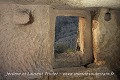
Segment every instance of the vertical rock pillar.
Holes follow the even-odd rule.
[[[79,41],[78,39],[79,42],[80,50],[82,54],[82,65],[86,65],[93,62],[94,58],[93,59],[92,46],[92,32],[91,23],[91,19],[88,15],[87,17],[80,17],[79,20],[79,29],[78,27],[79,35],[79,39],[78,37]]]

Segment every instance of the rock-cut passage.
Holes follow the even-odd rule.
[[[58,16],[57,18],[56,16],[55,32],[55,41],[54,46],[55,52],[54,50],[55,58],[55,67],[69,67],[80,66],[80,58],[81,60],[79,53],[80,48],[77,44],[77,41],[79,33],[78,29],[79,23],[78,25],[79,19],[79,17],[75,16]]]

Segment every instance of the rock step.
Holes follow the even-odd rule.
[[[68,53],[70,54],[66,53],[61,53],[63,54],[57,54],[55,58],[54,67],[54,68],[58,68],[69,67],[80,67],[81,65],[81,55],[78,53]]]
[[[116,75],[110,70],[106,67],[98,67],[94,68],[96,67],[92,68],[78,67],[70,67],[68,68],[60,68],[54,69],[54,73],[55,73],[58,75],[45,75],[40,79],[33,79],[36,80],[118,80]],[[108,72],[109,74],[110,75],[107,74]],[[59,74],[57,74],[58,72]]]

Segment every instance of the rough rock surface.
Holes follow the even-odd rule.
[[[60,68],[53,70],[56,72],[62,73],[55,76],[54,75],[50,76],[45,76],[42,78],[37,80],[118,80],[116,75],[110,70],[106,67],[101,67],[91,68],[77,67],[73,67],[69,68]],[[66,74],[67,73],[69,74]]]
[[[111,0],[43,0],[45,1],[41,0],[1,0],[0,2],[3,3],[11,3],[26,4],[48,4],[54,6],[56,8],[61,8],[61,9],[66,7],[66,9],[81,8],[96,7],[105,7],[116,8],[120,8],[120,1],[118,0],[113,0],[115,1]]]
[[[20,80],[18,76],[17,78],[13,78],[16,76],[14,76],[7,77],[5,76],[7,72],[40,72],[51,71],[53,70],[51,64],[53,49],[53,36],[54,32],[50,32],[54,29],[52,25],[53,24],[49,24],[50,20],[51,17],[49,13],[49,9],[50,9],[48,5],[21,5],[11,4],[9,3],[28,4],[50,4],[53,6],[57,6],[61,8],[61,9],[66,6],[62,6],[60,5],[65,5],[70,8],[68,9],[91,7],[106,7],[119,8],[120,6],[120,1],[118,0],[113,1],[113,0],[83,0],[43,0],[1,0],[0,3],[7,3],[5,4],[0,4],[0,74],[1,72],[0,78],[1,80],[1,75],[4,79],[12,80],[9,78],[11,77],[12,79],[13,80]],[[101,9],[99,13],[99,15],[97,19],[95,19],[95,23],[93,29],[94,55],[96,64],[101,65],[106,63],[119,77],[120,67],[120,57],[119,59],[120,53],[120,15],[119,17],[120,12],[118,11],[111,11],[112,17],[111,21],[106,22],[104,19],[104,15],[106,11],[107,10]],[[90,22],[85,29],[85,36],[86,40],[85,49],[86,54],[84,59],[86,59],[85,63],[91,62],[91,60],[92,50],[90,50],[92,47],[90,42],[92,42],[90,36],[91,38],[91,27]],[[21,10],[25,11],[26,9],[31,11],[31,15],[22,15],[16,16],[16,11]],[[115,78],[111,77],[103,79],[105,77],[98,77],[94,76],[88,78],[94,80],[116,80]],[[109,69],[105,68],[102,68],[98,69],[98,68],[93,69],[91,70],[96,72],[96,69],[100,71],[104,70],[103,72]],[[22,16],[19,18],[23,18],[23,22],[21,22],[22,20],[14,18],[16,17]],[[90,21],[90,15],[88,16],[87,14],[87,21],[91,22]],[[77,15],[81,14],[77,11]],[[30,18],[33,16],[34,20]],[[73,11],[69,11],[69,15],[71,12]],[[18,25],[20,24],[24,24],[26,25]],[[57,78],[61,79],[61,76]],[[86,76],[84,79],[88,79]],[[27,25],[26,23],[30,22]],[[15,20],[17,21],[19,22],[15,22]],[[89,52],[91,53],[86,53]]]
[[[74,53],[76,52],[73,53],[73,52],[69,53],[66,53],[56,54],[54,65],[55,68],[70,67],[77,67],[81,66],[81,57],[80,52],[76,53],[78,52]]]
[[[16,12],[13,16],[13,23],[15,24],[19,24],[23,25],[27,24],[30,20],[30,11],[26,10],[21,10],[23,11],[18,10],[20,11],[16,11]]]
[[[1,5],[0,6],[0,72],[2,75],[3,76],[9,79],[9,78],[5,76],[7,72],[22,72],[20,73],[27,72],[39,72],[50,71],[52,70],[51,63],[51,54],[48,53],[52,53],[51,44],[49,40],[51,39],[49,32],[50,27],[49,26],[49,6],[42,5],[23,5],[7,4],[3,4]],[[15,25],[13,21],[14,19],[14,15],[16,15],[16,11],[23,10],[23,13],[26,9],[31,11],[31,13],[34,18],[34,22],[26,25]],[[23,22],[21,22],[22,20],[20,20],[21,16],[17,16],[20,17],[15,20],[20,24],[28,21],[28,15],[22,15],[23,20]],[[14,80],[14,78],[11,79]],[[15,80],[17,80],[16,78]],[[24,21],[25,19],[25,22]]]
[[[104,16],[107,11],[106,9],[101,9],[98,13],[98,14],[93,22],[93,39],[94,55],[96,64],[101,65],[106,64],[110,65],[108,66],[114,70],[112,71],[114,71],[120,75],[119,73],[120,71],[120,57],[119,59],[120,53],[120,15],[119,17],[120,11],[111,11],[111,19],[110,21],[106,21],[104,20]]]

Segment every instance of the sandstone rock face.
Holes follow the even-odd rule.
[[[91,21],[90,12],[89,11],[79,10],[62,10],[50,9],[50,26],[51,26],[50,34],[53,35],[55,34],[55,26],[54,28],[55,24],[55,20],[57,16],[79,16],[79,19],[82,20],[84,19],[80,19],[82,18],[80,17],[85,18],[85,24],[84,26],[83,24],[84,28],[82,31],[84,31],[84,37],[83,37],[80,39],[85,40],[82,45],[84,45],[83,50],[84,48],[84,52],[82,56],[82,63],[81,61],[82,65],[85,65],[93,62],[94,58],[93,59],[92,46],[92,34],[91,25]],[[55,43],[53,41],[55,40],[51,40],[51,42]],[[51,32],[52,30],[53,32],[52,34]],[[50,36],[53,37],[54,39],[54,36]],[[53,54],[52,54],[53,56],[55,55]]]
[[[75,52],[77,53],[73,52],[75,53],[71,52],[73,53],[68,53],[56,54],[54,67],[57,68],[70,67],[80,67],[81,65],[81,59],[80,52]]]
[[[22,76],[20,76],[16,78],[15,76],[5,76],[7,72],[21,72],[19,73],[28,72],[44,72],[49,71],[47,72],[53,71],[52,66],[53,54],[54,30],[55,32],[54,25],[55,17],[62,14],[66,15],[64,13],[68,12],[67,16],[68,15],[75,15],[79,16],[81,15],[86,18],[87,22],[91,22],[90,14],[86,12],[74,11],[56,11],[50,11],[50,7],[47,5],[27,5],[7,4],[1,4],[0,7],[0,74],[1,72],[0,77],[1,80],[3,76],[3,80],[7,79],[10,80],[21,80],[18,78]],[[93,22],[93,42],[95,62],[96,64],[101,65],[106,63],[115,73],[119,73],[120,60],[119,56],[120,56],[120,16],[119,17],[120,12],[118,11],[111,11],[112,16],[111,20],[107,22],[104,20],[104,16],[106,12],[106,9],[101,9],[99,12],[99,16]],[[85,37],[84,35],[85,41],[84,48],[85,54],[82,56],[85,58],[82,58],[83,64],[87,64],[92,62],[93,58],[92,52],[91,27],[91,23],[87,23],[84,29]],[[60,0],[62,1],[67,4],[72,5],[75,7],[76,3],[79,3],[78,7],[81,7],[79,2],[76,0],[65,2],[67,0]],[[21,1],[17,2],[19,3],[28,2],[28,0]],[[116,7],[117,6],[119,5],[119,1],[117,1],[113,4],[117,3]],[[110,80],[111,78],[107,79],[96,79],[99,80]],[[108,1],[110,1],[108,6],[110,6],[111,0]],[[50,2],[55,2],[58,0],[54,1],[55,0],[51,1]],[[89,79],[93,80],[93,77],[89,78]],[[83,3],[89,4],[88,3],[83,1]],[[26,79],[26,77],[25,76],[22,80]],[[30,2],[34,2],[35,1],[31,0]],[[11,0],[5,0],[9,2]],[[11,1],[16,2],[16,0]],[[46,2],[44,3],[49,3],[45,0]],[[103,68],[99,70],[100,72]],[[56,14],[54,13],[52,12],[56,12]],[[86,76],[86,80],[88,79]],[[105,70],[107,70],[106,67]]]
[[[48,4],[54,6],[55,8],[64,9],[62,8],[69,9],[75,8],[76,9],[81,8],[85,8],[88,7],[86,8],[91,7],[106,7],[115,8],[119,7],[120,9],[120,1],[118,0],[112,1],[114,0],[43,0],[45,1],[41,0],[1,0],[0,3],[10,3],[25,4]]]
[[[30,12],[27,10],[24,11],[24,10],[21,11],[16,11],[16,12],[13,16],[13,23],[16,24],[27,24],[30,20],[30,14],[29,16]]]
[[[0,5],[0,72],[2,75],[3,76],[7,78],[6,76],[5,76],[7,72],[22,72],[20,73],[27,72],[39,72],[50,71],[52,70],[51,63],[51,56],[52,50],[51,43],[53,43],[49,41],[51,38],[49,32],[50,28],[49,21],[49,6],[44,6],[46,5],[41,6],[29,5],[24,5],[6,4],[2,4],[4,5]],[[29,10],[35,21],[28,24],[25,23],[29,22],[29,19],[30,15],[27,15],[29,14],[19,12],[19,10],[20,10],[24,12],[25,10]],[[27,24],[25,25],[20,25],[22,24]],[[11,79],[14,80],[14,78]],[[16,78],[15,80],[17,80]]]
[[[119,17],[120,11],[114,11],[116,10],[111,11],[111,19],[110,21],[106,21],[104,20],[104,16],[107,10],[105,9],[101,9],[98,14],[98,18],[95,19],[97,20],[93,20],[93,42],[94,52],[95,60],[96,64],[100,65],[103,64],[108,64],[110,68],[111,67],[115,72],[119,72],[120,68],[119,69],[120,63],[120,57],[119,59],[120,53],[120,15]]]

